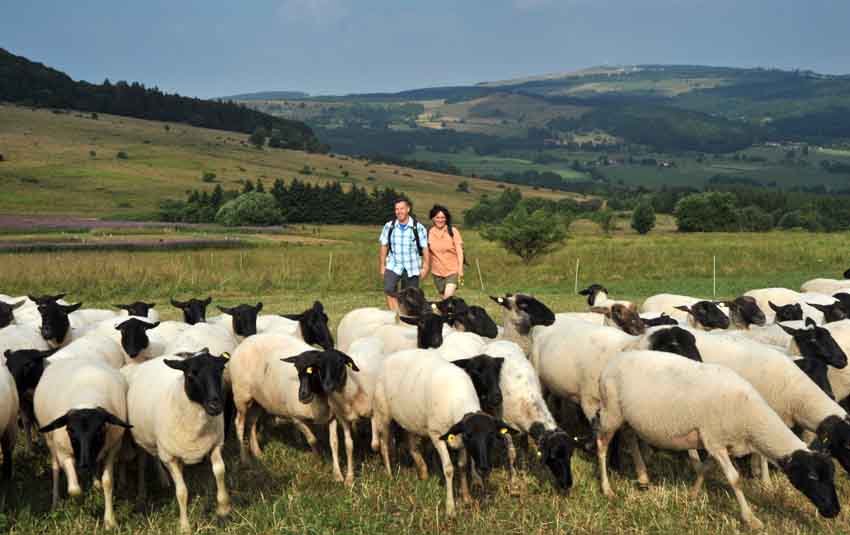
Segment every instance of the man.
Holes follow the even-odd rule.
[[[407,199],[399,199],[394,202],[394,210],[396,219],[385,224],[380,235],[379,270],[383,280],[384,290],[388,308],[395,311],[399,308],[396,296],[400,282],[402,288],[419,287],[420,277],[426,277],[429,271],[430,260],[427,239],[427,231],[423,225],[410,216],[411,204]]]

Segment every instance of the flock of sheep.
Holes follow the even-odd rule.
[[[363,418],[371,421],[371,448],[379,452],[390,475],[394,437],[401,436],[421,479],[428,478],[428,468],[419,446],[427,438],[439,455],[445,480],[447,514],[455,515],[454,478],[456,467],[462,499],[470,500],[468,475],[481,484],[492,469],[490,453],[495,442],[505,443],[510,487],[515,490],[515,436],[523,433],[559,489],[572,487],[571,457],[576,448],[596,446],[603,493],[614,497],[606,469],[621,441],[630,450],[640,486],[650,484],[640,442],[662,449],[687,450],[697,477],[691,493],[699,493],[708,464],[716,462],[736,495],[743,519],[750,527],[761,527],[741,491],[739,473],[730,458],[753,454],[753,469],[768,482],[771,462],[829,519],[839,514],[832,457],[850,473],[850,418],[839,402],[850,395],[850,318],[850,280],[817,279],[804,284],[801,293],[781,288],[755,289],[732,301],[718,302],[670,294],[651,296],[642,305],[609,299],[608,291],[597,283],[582,291],[588,298],[589,312],[556,314],[535,297],[520,293],[491,298],[503,309],[503,326],[497,326],[484,309],[454,298],[431,304],[417,288],[400,292],[398,313],[367,307],[347,312],[339,324],[335,345],[321,302],[296,315],[260,314],[262,303],[223,308],[220,316],[205,318],[211,299],[170,302],[183,311],[183,321],[161,321],[153,303],[116,304],[120,311],[89,309],[63,301],[64,294],[21,297],[0,296],[0,438],[4,500],[11,482],[13,452],[20,425],[29,450],[35,422],[51,453],[54,507],[60,496],[60,473],[65,473],[68,495],[80,495],[82,482],[97,474],[105,497],[104,525],[116,526],[112,500],[114,471],[135,460],[138,466],[138,500],[146,499],[145,463],[152,456],[162,483],[173,482],[183,531],[190,529],[182,467],[209,459],[216,482],[217,514],[224,517],[231,511],[222,452],[226,434],[234,427],[243,461],[262,455],[256,422],[264,413],[294,424],[314,449],[318,442],[313,429],[328,429],[334,479],[351,486],[354,480],[352,427]],[[594,431],[589,438],[559,426],[558,409],[570,402],[578,405]],[[338,426],[342,428],[346,459],[345,475],[340,466]],[[449,449],[458,450],[455,465]]]

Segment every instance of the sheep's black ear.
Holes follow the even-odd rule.
[[[146,303],[146,304],[149,308],[153,308],[156,307],[157,303],[153,302],[151,303]]]
[[[12,354],[12,350],[8,349],[7,348],[4,352],[4,356],[8,359]]]
[[[313,310],[319,312],[324,312],[324,309],[323,304],[319,301],[314,301],[313,305],[312,306]]]
[[[413,325],[418,325],[418,318],[414,318],[406,316],[399,316],[400,321],[406,324]]]
[[[115,309],[116,308],[124,310],[128,310],[129,309],[129,305],[123,304],[114,304],[112,305]]]
[[[69,314],[77,310],[82,306],[83,302],[77,302],[79,303],[68,305],[60,305],[61,310],[65,313]]]
[[[263,307],[263,303],[262,302],[258,302],[254,308],[255,308],[257,312],[261,311]]]
[[[186,364],[184,360],[170,359],[166,359],[162,361],[166,366],[180,371],[184,371],[186,367]],[[191,352],[188,356],[192,356]],[[181,357],[185,354],[180,354]]]
[[[779,312],[780,308],[770,301],[768,301],[768,304],[771,309],[775,312]]]
[[[212,299],[212,297],[211,296],[207,296],[209,297],[202,301],[205,306],[207,306],[211,303]]]
[[[144,328],[145,330],[149,330],[155,328],[159,326],[161,322],[156,322],[154,323],[145,325]]]
[[[44,359],[48,358],[61,349],[62,348],[52,348],[54,349],[50,349],[42,351],[38,353],[38,359]]]
[[[806,327],[811,327],[813,328],[817,326],[816,322],[810,317],[807,317],[805,323]]]
[[[186,307],[188,303],[184,302],[178,301],[173,298],[171,298],[170,302],[172,306],[182,309]]]
[[[786,333],[792,336],[792,337],[797,335],[798,331],[799,330],[784,325],[781,323],[776,324]]]
[[[63,427],[67,425],[68,416],[66,414],[62,416],[54,420],[54,421],[39,429],[39,432],[44,433],[50,432],[58,429]]]
[[[11,304],[10,306],[12,310],[16,310],[17,309],[25,304],[26,300],[25,299],[15,303]]]
[[[609,307],[591,307],[590,310],[591,313],[596,313],[601,314],[609,318],[611,317],[611,308]]]
[[[503,297],[501,297],[489,296],[491,300],[492,300],[498,304],[505,308],[510,309],[510,304],[507,298]]]
[[[507,434],[516,435],[520,433],[520,431],[513,428],[503,421],[497,421],[498,429],[499,434],[504,435],[509,435]]]
[[[303,314],[280,314],[280,316],[290,320],[296,321],[300,322],[303,318]]]
[[[232,315],[232,308],[225,307],[221,306],[217,306],[218,309],[223,313],[230,315]]]
[[[473,360],[469,358],[464,359],[460,359],[451,361],[451,363],[467,372],[472,366]]]
[[[679,306],[675,306],[674,308],[681,311],[686,312],[690,314],[691,312],[691,308],[686,305],[681,305]]]
[[[463,434],[464,430],[463,422],[459,422],[452,426],[445,434],[440,437],[440,440],[447,441],[451,440],[455,437],[458,437]]]
[[[123,421],[114,415],[110,413],[101,407],[98,407],[98,411],[103,415],[107,423],[109,423],[113,425],[120,426],[126,429],[131,429],[133,426]]]
[[[348,368],[356,372],[359,372],[360,370],[357,366],[353,359],[350,356],[343,354],[345,363]]]

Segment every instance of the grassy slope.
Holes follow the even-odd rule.
[[[103,115],[97,120],[75,114],[56,114],[42,110],[34,111],[16,106],[0,105],[0,151],[5,159],[0,165],[0,213],[43,213],[122,217],[154,212],[163,198],[184,198],[187,189],[214,187],[200,180],[203,171],[215,172],[225,189],[240,188],[238,180],[262,178],[268,188],[275,178],[298,178],[321,182],[341,179],[369,188],[391,186],[409,193],[417,206],[429,206],[438,200],[456,211],[471,206],[482,193],[498,191],[496,183],[469,179],[472,194],[454,194],[459,177],[382,165],[369,165],[364,161],[341,159],[295,151],[267,149],[262,152],[242,143],[248,136],[173,124],[167,132],[163,123]],[[315,173],[308,177],[297,174],[307,164]],[[115,155],[120,151],[128,152],[129,160],[118,160]],[[528,191],[531,195],[559,195]],[[342,171],[348,171],[351,177],[343,179]]]
[[[742,532],[735,500],[718,471],[710,473],[706,493],[693,500],[686,494],[693,477],[686,459],[663,453],[648,460],[653,483],[649,491],[638,492],[627,460],[625,474],[611,480],[620,498],[610,503],[599,494],[594,460],[580,456],[574,461],[575,486],[569,496],[558,495],[531,455],[521,454],[521,497],[508,496],[504,469],[495,470],[489,494],[472,505],[460,506],[458,519],[446,520],[443,507],[444,489],[436,465],[429,480],[420,483],[406,460],[388,479],[375,455],[359,449],[355,487],[350,492],[332,481],[328,457],[317,461],[284,426],[262,434],[267,456],[255,466],[239,466],[235,443],[228,446],[225,457],[234,505],[233,517],[221,524],[214,520],[214,487],[208,464],[189,468],[190,517],[194,527],[206,533],[462,533],[468,535],[499,533],[681,533],[730,534]],[[164,318],[177,319],[177,310],[166,306],[168,296],[213,295],[215,304],[264,301],[266,313],[300,311],[318,298],[325,304],[334,327],[345,312],[359,306],[380,305],[382,300],[375,268],[374,227],[325,227],[301,231],[304,237],[336,240],[319,246],[270,242],[274,236],[253,237],[267,246],[248,250],[159,253],[52,253],[3,255],[0,290],[4,293],[63,290],[92,307],[142,298],[155,301]],[[462,296],[499,314],[486,295],[521,289],[531,290],[558,311],[583,309],[583,299],[573,293],[576,259],[581,258],[580,284],[599,282],[610,288],[613,297],[639,300],[659,291],[711,296],[712,256],[717,255],[719,297],[730,297],[752,287],[795,286],[814,276],[836,276],[845,269],[847,234],[819,235],[791,233],[683,235],[659,231],[643,237],[621,232],[610,238],[599,235],[591,225],[581,222],[567,246],[527,268],[469,230],[463,233],[473,265],[480,263],[486,289],[480,288],[476,271],[470,267]],[[19,447],[14,485],[19,505],[15,513],[0,518],[14,534],[58,533],[88,535],[101,526],[102,498],[94,491],[81,501],[65,500],[57,511],[49,512],[50,468],[44,450],[27,458]],[[744,493],[770,533],[830,534],[850,532],[850,512],[829,523],[818,518],[812,506],[778,473],[771,489],[745,479]],[[115,503],[122,533],[170,533],[176,525],[176,503],[170,490],[159,490],[152,475],[148,481],[152,496],[143,515],[133,511],[134,483],[117,491]],[[850,492],[848,476],[838,469],[839,494],[845,504]],[[326,267],[332,252],[333,262],[330,278]]]

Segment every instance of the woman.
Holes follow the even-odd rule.
[[[434,225],[428,230],[428,246],[430,254],[431,273],[437,290],[443,299],[450,297],[455,293],[458,283],[463,277],[463,267],[464,261],[463,242],[459,231],[452,227],[451,215],[448,209],[441,205],[434,205],[428,214]]]

